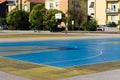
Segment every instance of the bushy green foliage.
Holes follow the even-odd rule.
[[[12,10],[12,11],[8,13],[7,18],[7,22],[9,25],[9,29],[16,30],[28,30],[29,28],[30,23],[29,23],[28,19],[29,15],[30,14],[24,11],[20,10],[13,9],[15,10]]]
[[[39,4],[38,4],[34,6],[30,14],[29,18],[29,22],[30,22],[33,27],[34,25],[34,28],[38,30],[42,27],[43,27],[43,17],[45,14],[46,9],[45,8],[43,5]]]
[[[7,25],[6,18],[1,18],[0,16],[0,23],[3,25]]]
[[[92,19],[88,21],[85,21],[82,25],[85,31],[86,30],[91,31],[95,31],[97,27],[97,21],[94,19]]]
[[[106,25],[109,27],[116,27],[118,25],[114,22],[110,22]]]
[[[15,9],[12,10],[8,13],[6,18],[8,25],[9,23],[9,27],[11,27],[12,29],[16,29],[15,28],[15,26],[14,26],[15,22],[14,18],[13,18],[17,10]],[[13,27],[14,28],[12,28],[12,25]]]
[[[63,19],[65,18],[65,14],[63,12],[56,9],[52,9],[48,11],[48,12],[44,17],[44,23],[48,29],[52,28],[56,28],[57,27],[57,23],[58,25],[62,20]],[[60,21],[60,19],[56,21],[55,16],[56,13],[62,13],[62,19]]]
[[[67,26],[69,30],[73,30],[74,29],[74,25],[72,25],[73,16],[72,15],[68,15],[67,18],[67,24],[68,22]]]
[[[76,1],[69,0],[69,5],[70,3],[69,8],[69,17],[70,15],[72,19],[71,20],[71,21],[74,20],[74,28],[81,25],[82,24],[84,20],[86,20],[85,6],[84,8],[85,4],[84,3],[85,0],[74,0]],[[70,28],[68,29],[71,29],[73,25],[72,25],[68,27]],[[72,24],[70,23],[68,22],[68,24]],[[77,7],[76,5],[77,3]]]

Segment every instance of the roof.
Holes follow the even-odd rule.
[[[45,4],[45,0],[27,0],[31,3],[36,3]]]
[[[0,4],[6,2],[8,0],[0,0]]]

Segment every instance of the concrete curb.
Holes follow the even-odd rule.
[[[114,70],[102,72],[97,73],[93,74],[84,75],[76,76],[68,78],[62,79],[60,80],[120,80],[120,69],[116,70]]]
[[[0,71],[0,80],[31,80],[33,79],[29,79],[18,76],[14,75],[4,72]]]

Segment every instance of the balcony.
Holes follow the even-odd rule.
[[[113,9],[115,10],[108,8],[107,7],[106,12],[108,15],[117,15],[119,13],[119,9]]]
[[[105,0],[109,2],[114,2],[115,1],[116,2],[120,0]]]

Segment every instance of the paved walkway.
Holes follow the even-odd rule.
[[[116,70],[108,71],[92,74],[86,75],[82,75],[68,78],[67,78],[61,80],[120,80],[120,69]]]
[[[29,79],[21,77],[15,75],[9,74],[5,72],[0,71],[0,80],[32,80],[30,79]]]

